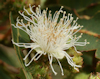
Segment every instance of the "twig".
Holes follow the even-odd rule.
[[[88,20],[92,18],[93,17],[87,16],[89,15],[84,15],[80,16],[76,10],[77,9],[73,9],[73,10],[77,17],[81,19],[85,19]]]
[[[100,34],[95,33],[87,30],[80,30],[77,32],[83,33],[96,37],[100,39]],[[76,31],[78,30],[73,30]]]
[[[92,3],[86,7],[84,8],[78,9],[77,12],[81,12],[89,8],[96,6],[100,4],[100,2],[95,2],[97,3]]]

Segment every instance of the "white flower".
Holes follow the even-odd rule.
[[[51,68],[55,75],[57,74],[54,69],[52,65],[53,58],[54,56],[57,60],[61,70],[63,76],[64,75],[63,70],[63,69],[59,60],[59,59],[63,59],[65,56],[68,62],[74,69],[78,70],[77,67],[81,67],[80,65],[76,65],[73,61],[73,57],[70,57],[65,50],[67,50],[71,47],[74,47],[77,53],[81,53],[77,51],[75,46],[85,46],[87,43],[87,41],[83,42],[77,42],[81,36],[81,35],[77,37],[75,36],[74,35],[83,27],[79,25],[76,22],[78,18],[76,20],[73,21],[72,14],[68,14],[68,16],[66,16],[66,12],[62,10],[63,6],[61,7],[59,11],[56,11],[52,18],[51,12],[50,10],[47,17],[47,7],[46,10],[41,11],[40,6],[36,7],[36,12],[35,12],[31,9],[36,6],[33,6],[29,5],[31,13],[29,13],[24,7],[24,11],[21,13],[20,11],[19,14],[23,16],[24,20],[25,20],[29,23],[25,24],[24,25],[22,18],[21,21],[17,18],[17,22],[16,25],[12,24],[15,28],[18,28],[22,30],[28,34],[30,38],[33,42],[34,43],[15,43],[12,39],[13,44],[14,44],[20,47],[31,48],[31,49],[28,53],[23,59],[24,61],[28,57],[32,50],[35,50],[37,53],[30,61],[29,63],[25,63],[25,66],[29,66],[32,61],[34,60],[38,60],[41,56],[42,55],[48,55],[48,57],[50,64]],[[61,12],[63,14],[62,18],[58,21],[58,19]],[[28,16],[24,15],[25,11],[28,15]],[[75,33],[74,30],[77,29],[77,30]],[[73,22],[73,24],[71,24],[72,20]],[[29,15],[31,17],[28,17]]]

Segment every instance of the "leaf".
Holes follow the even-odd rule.
[[[59,3],[66,6],[77,9],[83,9],[93,3],[95,3],[99,0],[92,1],[94,0],[87,0],[89,1],[85,0],[59,0]]]
[[[100,59],[100,44],[99,46],[100,42],[100,38],[98,37],[97,37],[87,34],[87,32],[85,32],[80,40],[80,41],[84,41],[82,40],[86,39],[91,43],[83,47],[76,47],[80,50],[83,51],[96,50],[95,56],[97,56],[95,57]],[[100,26],[99,28],[100,24],[99,21],[100,23],[100,18],[98,18],[100,15],[100,13],[99,13],[95,16],[93,16],[95,17],[89,20],[82,19],[78,21],[78,23],[83,25],[84,26],[83,30],[84,29],[91,32],[96,33],[99,37],[100,31],[99,30]]]
[[[11,78],[4,70],[0,65],[0,79],[11,79]]]
[[[94,52],[95,52],[95,56],[96,58],[100,59],[100,19],[99,15],[100,17],[100,11],[99,13],[98,8],[99,4],[97,7],[97,8],[94,9],[94,7],[90,7],[90,8],[85,7],[85,9],[83,10],[80,9],[82,9],[81,4],[79,8],[77,8],[77,11],[80,10],[79,13],[79,15],[80,15],[84,16],[84,13],[86,17],[87,16],[91,17],[87,20],[86,18],[84,18],[86,19],[82,18],[77,21],[78,24],[85,26],[80,30],[82,31],[76,34],[79,35],[81,33],[83,33],[83,35],[79,41],[82,42],[83,42],[86,38],[89,43],[90,41],[90,44],[85,45],[87,46],[82,46],[82,47],[80,46],[76,48],[80,51],[82,51],[83,53],[83,57],[84,65],[83,65],[84,69],[82,71],[85,69],[85,73],[86,71],[85,75],[83,72],[82,74],[84,79],[88,79],[89,76],[90,75],[86,73],[88,72],[90,73],[91,71],[95,72],[96,71],[92,69],[94,68],[90,66],[93,66],[94,58],[93,59],[94,55]],[[57,5],[56,4],[54,5],[49,6],[49,8],[52,12],[53,15],[54,11],[59,10],[61,3]],[[67,8],[69,7],[66,8],[67,5],[65,3],[65,8],[62,10],[66,10],[66,13],[72,13],[75,20],[76,14],[74,12],[74,10],[73,12],[69,6],[70,9]],[[65,60],[62,60],[62,62],[63,68],[68,69],[68,66],[66,64],[68,63],[65,63]],[[77,79],[83,78],[81,76],[77,75]],[[83,51],[87,51],[85,54]],[[93,53],[89,52],[89,51],[93,51]],[[74,5],[72,6],[76,7],[77,5],[76,6]],[[73,5],[70,3],[71,4],[67,3],[68,4],[70,5],[70,4]],[[92,10],[91,11],[91,12],[88,11]],[[96,53],[95,51],[93,50],[96,50]],[[100,68],[97,69],[100,70]],[[75,78],[70,78],[73,79]],[[72,2],[72,0],[70,1]],[[95,12],[96,11],[98,12]],[[86,15],[87,14],[89,15]]]
[[[17,54],[22,68],[25,75],[26,79],[33,79],[32,75],[30,74],[32,73],[25,71],[27,70],[24,64],[23,59],[23,54],[19,47],[15,46],[14,47],[15,49]],[[23,33],[23,31],[19,29],[17,29],[12,26],[12,37],[15,42],[21,42],[19,41],[23,39],[21,39],[19,40],[20,37],[24,38],[23,41],[24,42],[25,41],[29,41],[30,43],[30,40],[29,39],[25,39],[24,37],[28,37],[28,36],[25,32],[23,37],[23,35],[20,35],[20,32]],[[10,14],[10,18],[11,24],[15,24],[11,13]]]
[[[85,72],[83,72],[76,74],[76,76],[72,79],[81,79],[79,78],[84,79],[88,79],[89,75],[89,74]]]
[[[37,61],[33,61],[30,66],[26,67],[24,63],[24,62],[28,63],[26,62],[30,62],[29,61],[34,55],[36,52],[34,51],[31,52],[29,60],[28,60],[23,61],[24,56],[24,52],[21,52],[25,49],[26,52],[29,50],[24,48],[19,48],[19,47],[14,45],[14,47],[18,56],[19,60],[21,64],[21,67],[26,77],[26,79],[33,79],[33,75],[35,79],[36,78],[46,78],[48,74],[47,75],[48,67],[48,63],[44,61],[46,57],[41,60],[40,59]],[[19,43],[30,43],[31,42],[29,37],[28,34],[27,34],[23,31],[18,28],[16,28],[12,26],[12,37],[14,42]],[[11,19],[11,23],[14,24],[14,21],[12,15],[10,14]],[[44,57],[43,55],[42,57]]]
[[[100,42],[100,16],[99,18],[100,14],[100,10],[99,12],[100,4],[98,1],[98,0],[93,1],[93,0],[86,1],[86,2],[83,0],[78,1],[76,2],[78,3],[74,3],[77,1],[71,0],[69,1],[64,1],[66,2],[62,1],[61,0],[61,4],[64,4],[66,8],[66,6],[67,6],[71,8],[74,8],[76,9],[76,12],[80,13],[77,15],[80,15],[85,16],[83,15],[87,16],[91,16],[88,20],[84,19],[80,18],[82,19],[79,19],[77,23],[84,26],[82,29],[83,30],[86,32],[82,32],[82,31],[80,32],[84,34],[83,35],[81,39],[78,41],[84,41],[84,39],[87,39],[90,44],[83,47],[77,47],[78,50],[85,51],[96,50],[95,55],[96,58],[100,59],[100,44],[99,46]],[[65,8],[67,12],[69,10]],[[75,15],[72,16],[76,17],[76,13]],[[73,9],[71,10],[75,11]],[[74,14],[73,11],[72,13]],[[80,5],[77,5],[78,4]]]
[[[76,15],[73,10],[72,8],[78,9],[76,11],[80,13],[80,14],[77,14],[79,15],[81,14],[82,15],[84,16],[85,13],[85,17],[86,16],[91,16],[87,21],[86,17],[84,20],[84,17],[82,20],[82,18],[77,21],[77,23],[84,26],[82,29],[81,31],[80,29],[80,33],[83,33],[83,35],[81,39],[79,41],[81,42],[85,40],[86,38],[88,42],[89,42],[91,43],[83,47],[80,46],[76,48],[81,51],[87,51],[96,50],[95,55],[96,58],[100,59],[100,44],[99,46],[100,42],[100,28],[99,30],[100,26],[100,19],[99,15],[100,17],[100,11],[99,13],[98,9],[100,6],[99,2],[97,1],[99,0],[97,0],[94,4],[92,0],[84,2],[86,1],[83,0],[77,1],[77,4],[76,1],[72,0],[68,1],[60,0],[61,3],[59,4],[62,5],[60,4],[64,5],[65,6],[64,11],[65,9],[67,13],[70,12],[68,13],[72,13],[74,18],[76,17]],[[56,7],[59,7],[59,5],[57,6],[53,5],[51,9],[54,10],[60,10]],[[81,9],[84,8],[84,10]],[[76,34],[79,35],[79,33]],[[70,9],[67,8],[69,7]],[[89,14],[87,15],[86,14]]]
[[[14,65],[14,64],[10,59],[8,56],[8,52],[4,51],[4,48],[3,50],[2,45],[0,45],[0,79],[9,79],[13,78],[9,75],[11,75],[9,72],[9,68],[6,64],[8,63],[10,65]],[[15,75],[14,73],[13,75]],[[8,73],[9,73],[9,74],[8,75]]]
[[[100,32],[99,30],[100,26],[99,28],[100,24],[99,21],[100,23],[100,17],[99,19],[100,13],[99,13],[97,14],[92,18],[88,20],[84,19],[80,19],[76,22],[79,24],[85,26],[81,29],[83,30],[78,31],[84,34],[83,35],[79,41],[82,42],[83,42],[86,38],[89,43],[90,41],[90,44],[86,44],[88,45],[82,47],[80,46],[76,48],[81,51],[85,51],[96,50],[95,57],[100,59],[100,52],[99,54],[100,50],[100,44],[99,46],[100,42],[100,38],[99,40],[100,34],[99,36]],[[61,7],[57,6],[52,7],[54,6],[48,8],[52,9],[52,13],[53,15],[54,11],[59,10],[59,8]],[[64,8],[64,11],[65,9],[68,14],[68,12],[73,13],[73,17],[75,18],[76,17],[74,13],[73,12],[68,10],[69,9]],[[78,36],[80,33],[77,33]],[[83,13],[84,15],[84,12]]]

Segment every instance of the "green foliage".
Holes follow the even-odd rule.
[[[16,46],[13,47],[17,50],[16,51],[20,62],[21,64],[22,69],[23,67],[23,72],[24,72],[26,79],[33,79],[31,73],[30,72],[26,72],[26,70],[23,60],[22,61],[23,57],[24,57],[20,48]],[[12,32],[12,36],[15,42],[20,42],[20,40],[19,40],[21,36],[23,37],[23,35],[21,35],[19,34],[22,33],[23,34],[22,31],[23,30],[17,29],[12,26],[12,30],[13,28]],[[10,15],[10,19],[12,24],[15,24],[11,14]],[[27,34],[24,33],[24,34],[27,38]],[[27,39],[26,37],[25,41]],[[23,39],[23,41],[24,41],[24,40]],[[29,40],[28,39],[28,41],[29,41]]]

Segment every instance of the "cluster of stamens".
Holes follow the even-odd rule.
[[[23,60],[27,60],[25,59],[28,58],[29,54],[34,50],[37,52],[35,56],[31,59],[29,63],[25,63],[25,66],[29,66],[32,61],[34,60],[38,60],[41,56],[42,55],[48,54],[48,60],[49,58],[51,68],[55,75],[57,74],[53,68],[52,64],[53,58],[54,57],[56,58],[60,67],[63,76],[64,75],[63,70],[63,69],[59,60],[59,59],[63,59],[65,56],[68,62],[74,69],[79,70],[76,68],[81,67],[80,65],[76,65],[73,61],[73,57],[70,57],[65,50],[67,50],[72,47],[74,47],[75,51],[78,53],[80,53],[76,48],[75,46],[84,46],[89,43],[85,40],[85,42],[76,42],[81,38],[82,34],[79,36],[78,37],[75,35],[83,26],[78,25],[76,22],[79,19],[77,18],[76,20],[73,21],[72,14],[68,14],[68,16],[66,16],[66,11],[64,11],[62,10],[63,6],[61,6],[60,10],[55,12],[53,16],[53,18],[50,10],[48,16],[47,15],[48,8],[46,8],[46,10],[41,11],[40,6],[36,7],[36,12],[35,12],[31,9],[36,6],[33,6],[29,5],[31,14],[24,7],[24,11],[21,13],[20,11],[19,13],[27,22],[27,24],[26,25],[21,18],[21,21],[20,21],[18,16],[16,25],[12,24],[15,28],[18,28],[22,30],[28,34],[30,38],[33,42],[34,43],[15,43],[12,39],[13,44],[14,44],[20,47],[31,48],[31,49],[28,53]],[[63,16],[62,17],[58,22],[59,16],[62,12]],[[27,17],[24,13],[26,12],[28,15]],[[73,24],[71,24],[72,20],[73,22]],[[31,17],[28,17],[29,16]]]

